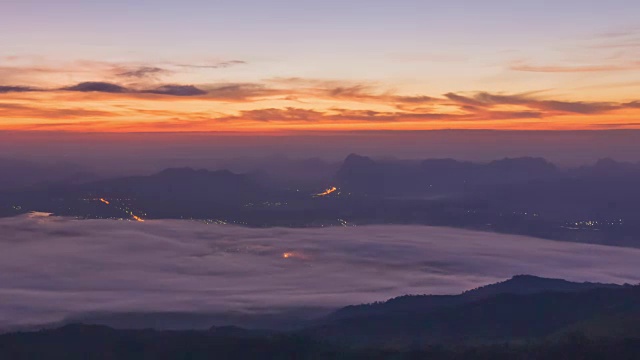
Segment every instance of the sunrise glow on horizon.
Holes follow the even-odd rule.
[[[48,11],[44,0],[30,0],[3,4],[0,68],[0,130],[75,132],[225,132],[265,133],[313,131],[479,129],[508,130],[595,130],[640,128],[640,31],[633,16],[640,4],[626,1],[559,1],[552,7],[534,3],[456,1],[436,6],[432,1],[329,1],[320,3],[285,1],[268,4],[257,1],[141,1],[133,5],[120,1],[99,4],[80,0],[67,1]]]

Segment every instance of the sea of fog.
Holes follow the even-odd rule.
[[[635,284],[640,282],[640,249],[552,241],[520,236],[421,226],[375,226],[296,229],[284,228],[256,229],[178,220],[163,220],[140,222],[104,220],[86,220],[30,215],[0,220],[0,328],[56,322],[69,317],[98,312],[184,312],[188,313],[225,312],[259,314],[298,308],[333,309],[346,305],[378,301],[405,294],[452,294],[505,279],[517,274],[528,274],[572,280]]]

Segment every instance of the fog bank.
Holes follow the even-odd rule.
[[[258,314],[303,307],[332,309],[345,305],[377,301],[405,294],[451,294],[508,278],[516,274],[528,274],[572,280],[620,283],[640,283],[640,249],[633,249],[551,241],[519,236],[420,226],[375,226],[340,228],[287,229],[280,228],[254,229],[176,220],[148,221],[144,223],[104,220],[79,220],[53,217],[23,216],[0,220],[0,327],[53,322],[67,317],[90,312],[240,312]]]

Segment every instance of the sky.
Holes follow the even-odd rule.
[[[94,313],[167,312],[220,314],[237,312],[255,316],[305,309],[314,314],[331,311],[343,306],[384,300],[404,294],[455,294],[522,274],[581,281],[636,284],[640,281],[637,262],[640,249],[553,241],[520,236],[421,226],[373,226],[294,229],[290,228],[257,229],[220,225],[213,225],[183,220],[153,220],[142,223],[110,220],[78,220],[67,218],[26,215],[21,217],[0,219],[1,244],[0,264],[0,330],[14,326],[50,323]]]
[[[4,0],[0,8],[0,131],[15,133],[39,132],[51,134],[50,140],[60,139],[59,133],[234,133],[249,134],[335,133],[349,131],[408,131],[450,129],[531,130],[571,131],[640,129],[640,26],[640,3],[636,1],[557,0],[551,3],[536,1],[456,1],[378,0],[328,1],[188,0],[178,1]]]

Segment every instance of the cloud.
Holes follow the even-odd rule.
[[[635,283],[640,281],[639,249],[623,248],[544,240],[518,236],[419,226],[379,226],[300,229],[280,228],[260,229],[215,225],[176,220],[150,221],[143,223],[121,221],[31,217],[0,218],[0,247],[0,326],[56,321],[68,316],[91,312],[157,311],[162,312],[243,312],[256,314],[302,307],[330,309],[346,305],[382,300],[404,294],[451,294],[508,278],[516,274],[531,274],[580,281]]]
[[[484,92],[480,92],[469,96],[452,93],[445,94],[446,98],[469,109],[480,108],[489,108],[502,105],[515,105],[537,110],[542,111],[541,115],[556,115],[560,113],[595,114],[604,113],[627,108],[636,108],[638,103],[634,101],[626,103],[598,102],[565,101],[553,100],[539,99],[520,94],[510,95],[495,94]]]
[[[625,104],[626,107],[631,108],[640,108],[640,101],[633,101]]]
[[[615,31],[599,34],[597,43],[592,46],[592,48],[599,49],[620,49],[629,48],[633,49],[640,48],[640,28],[629,28],[618,31]]]
[[[122,86],[116,84],[104,82],[84,82],[73,86],[62,88],[62,90],[70,91],[85,92],[93,92],[116,93],[125,93],[130,92],[130,90]]]
[[[487,104],[477,99],[472,98],[474,97],[469,97],[460,95],[453,93],[448,93],[443,96],[459,104],[468,105],[474,107],[482,107],[487,106]]]
[[[217,118],[218,121],[233,121],[286,122],[314,122],[321,123],[332,122],[336,123],[345,122],[394,122],[412,120],[439,120],[444,119],[455,120],[463,118],[459,115],[435,113],[386,112],[382,112],[373,110],[359,110],[335,108],[321,111],[315,110],[291,107],[285,108],[271,108],[242,111],[237,115]]]
[[[360,85],[342,86],[330,88],[323,90],[325,96],[334,99],[341,99],[351,101],[364,102],[396,104],[413,104],[411,105],[422,104],[437,103],[438,98],[422,95],[412,96],[396,95],[389,92],[385,93],[378,93],[374,92],[371,86],[359,84]]]
[[[590,125],[594,128],[602,129],[602,128],[606,129],[615,128],[636,128],[640,126],[640,122],[629,122],[627,123],[601,123]]]
[[[154,94],[176,96],[182,97],[187,96],[193,96],[206,95],[207,91],[202,90],[192,85],[182,85],[170,84],[164,85],[151,89],[142,89],[140,90],[132,89],[116,84],[104,82],[85,82],[72,86],[63,88],[60,90],[83,92],[97,92],[117,94]]]
[[[294,121],[298,122],[317,121],[326,115],[323,112],[312,110],[289,107],[284,109],[271,108],[243,111],[237,116],[233,116],[217,119],[220,120],[226,121],[235,120],[247,120],[263,122],[276,121]]]
[[[16,92],[29,92],[42,91],[39,89],[34,87],[24,86],[0,86],[0,94]]]
[[[196,87],[192,85],[164,85],[157,88],[148,90],[143,90],[140,92],[145,93],[158,94],[176,96],[193,96],[206,95],[207,92]]]
[[[96,117],[113,117],[119,115],[116,113],[104,111],[79,108],[60,108],[40,107],[27,105],[16,103],[0,103],[0,110],[3,110],[2,115],[5,118],[21,118],[32,119],[37,118],[50,119],[82,119]]]
[[[82,102],[99,101],[108,98],[123,98],[156,102],[160,108],[162,102],[191,100],[204,102],[239,103],[250,105],[234,111],[231,106],[219,112],[197,113],[176,111],[172,114],[163,109],[142,108],[147,118],[144,125],[150,130],[171,127],[176,124],[179,128],[209,129],[221,122],[279,122],[291,125],[326,124],[350,124],[361,126],[365,123],[413,123],[416,129],[423,127],[429,122],[440,128],[449,126],[460,127],[465,123],[502,122],[509,126],[528,127],[541,127],[545,121],[561,122],[564,116],[605,114],[627,109],[640,109],[638,101],[617,102],[605,101],[575,101],[541,97],[535,92],[512,94],[494,93],[483,91],[468,93],[451,92],[438,96],[430,96],[422,94],[403,94],[391,89],[385,89],[374,83],[359,83],[344,81],[297,78],[278,78],[252,83],[185,84],[144,81],[162,72],[162,68],[142,66],[129,68],[119,72],[121,80],[125,78],[143,80],[139,81],[110,82],[106,81],[85,82],[61,88],[37,89],[27,86],[12,86],[0,87],[0,93],[36,91],[47,93],[70,91],[86,93],[83,97],[76,94],[52,94],[57,101],[73,101]],[[117,125],[120,132],[125,130],[122,126],[129,128],[131,121],[123,118]],[[528,120],[509,124],[509,120]],[[268,99],[268,106],[263,106]]]
[[[323,89],[329,97],[334,98],[359,99],[365,98],[366,99],[371,97],[370,90],[371,92],[370,86],[359,84],[354,85],[331,87]]]
[[[51,116],[48,120],[54,119],[58,120],[63,119],[83,118],[82,122],[77,121],[61,122],[51,122],[49,121],[41,123],[32,123],[24,125],[22,129],[29,131],[70,131],[68,130],[77,131],[86,131],[87,128],[100,129],[105,129],[114,124],[108,121],[85,120],[89,117],[96,117],[95,113],[77,111],[74,116],[71,116],[67,113]],[[96,115],[101,117],[106,117],[113,116],[113,114],[105,113],[102,115]]]
[[[207,91],[209,97],[215,99],[233,101],[249,101],[254,99],[281,95],[291,93],[288,91],[284,91],[270,88],[262,84],[256,83],[233,83],[229,84],[222,84],[203,86]]]
[[[524,119],[539,119],[544,117],[546,115],[542,112],[538,111],[491,111],[484,113],[478,111],[477,113],[478,119],[482,119],[482,114],[484,114],[484,120],[501,120]]]
[[[376,84],[370,83],[357,83],[335,80],[324,80],[293,77],[294,78],[273,78],[266,81],[270,83],[287,86],[283,92],[288,92],[289,97],[296,99],[304,97],[324,98],[358,102],[365,102],[395,105],[409,104],[416,105],[430,103],[436,103],[438,99],[433,97],[422,95],[399,95],[395,94],[391,91],[378,91]]]
[[[546,110],[570,113],[587,114],[596,114],[603,113],[625,108],[628,106],[621,104],[602,103],[594,102],[577,102],[555,101],[539,101],[530,105],[542,110]]]
[[[416,104],[433,103],[437,102],[437,99],[433,97],[422,95],[418,95],[420,96],[395,96],[391,97],[392,100],[396,102],[410,104]]]
[[[200,69],[213,69],[226,68],[237,65],[243,65],[248,63],[246,61],[238,60],[231,60],[227,61],[223,61],[215,62],[207,64],[193,64],[175,63],[171,65],[180,67]]]
[[[420,111],[395,111],[387,112],[371,110],[359,110],[339,108],[334,108],[326,110],[317,110],[289,107],[285,108],[271,108],[242,111],[237,115],[215,118],[219,121],[247,121],[270,122],[296,122],[339,123],[360,122],[385,123],[413,121],[468,121],[491,120],[526,119],[535,119],[543,117],[543,113],[536,111],[495,111],[483,109],[469,109],[470,113],[466,114],[451,114],[438,112]]]
[[[510,66],[510,69],[516,71],[550,73],[573,73],[596,72],[625,71],[640,69],[640,62],[633,62],[625,64],[613,64],[572,66],[556,65],[541,66],[522,63],[517,63]]]
[[[151,80],[156,81],[162,77],[185,71],[189,68],[197,69],[224,68],[247,63],[240,60],[220,61],[201,64],[177,64],[166,62],[152,63],[92,61],[81,60],[70,62],[58,63],[38,58],[5,57],[0,59],[0,76],[4,83],[18,83],[44,87],[46,83],[50,87],[63,87],[59,82],[69,78],[74,78],[82,82],[83,86],[70,86],[64,90],[106,92],[116,93],[116,88],[93,87],[89,90],[85,90],[84,86],[114,83],[119,83],[121,79],[125,82]]]
[[[170,71],[159,67],[149,66],[140,66],[142,67],[131,68],[121,69],[123,68],[118,68],[115,75],[119,77],[141,79],[146,79],[150,78],[154,79],[161,75],[170,73]]]
[[[106,93],[137,97],[140,94],[156,94],[182,97],[193,96],[205,96],[209,99],[218,100],[237,101],[241,102],[254,100],[258,98],[277,96],[289,93],[289,91],[269,88],[262,84],[256,83],[234,83],[195,85],[171,84],[160,85],[152,88],[146,88],[141,85],[129,87],[110,82],[97,81],[93,82],[84,82],[60,88],[46,89],[27,86],[0,86],[0,94],[15,92],[51,92],[64,91]],[[157,73],[153,68],[141,68],[125,73],[118,73],[123,77],[129,77],[148,78]]]

